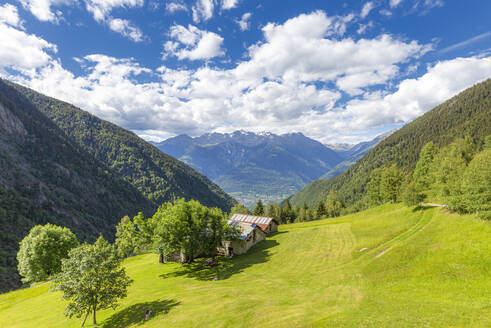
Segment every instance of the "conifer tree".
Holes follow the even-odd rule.
[[[431,173],[431,168],[433,164],[434,159],[437,153],[437,149],[432,142],[428,142],[421,150],[419,159],[413,172],[414,186],[418,191],[424,191],[428,190],[430,186],[433,182],[433,175],[429,173]]]
[[[462,184],[462,198],[463,208],[466,212],[475,213],[479,213],[481,217],[489,219],[491,215],[491,149],[486,149],[475,156],[473,160],[470,162],[463,175]]]
[[[368,203],[373,206],[379,205],[382,201],[380,191],[380,185],[381,181],[382,169],[380,168],[375,168],[370,174],[370,179],[366,186],[366,194],[368,199]]]
[[[325,207],[324,202],[323,200],[320,200],[317,207],[316,212],[316,216],[319,218],[326,215],[326,211]]]
[[[264,214],[264,207],[261,199],[260,198],[257,202],[255,209],[254,207],[253,215],[259,216],[263,216]]]
[[[380,195],[381,199],[385,202],[395,203],[400,196],[400,189],[402,182],[402,173],[394,163],[389,167],[385,167],[382,171],[380,182]]]

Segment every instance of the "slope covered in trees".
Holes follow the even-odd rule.
[[[123,215],[143,211],[151,211],[154,206],[136,188],[113,173],[102,163],[96,160],[69,140],[62,131],[27,99],[15,89],[0,80],[0,275],[0,292],[21,285],[16,268],[16,255],[20,241],[34,225],[48,222],[69,227],[84,241],[101,233],[108,237],[113,235],[114,226]]]
[[[73,143],[79,146],[92,156],[106,165],[117,175],[137,188],[147,198],[154,204],[159,205],[166,201],[179,198],[196,199],[208,206],[215,206],[228,211],[233,205],[235,201],[207,178],[187,165],[162,152],[131,132],[109,122],[100,119],[91,114],[65,102],[45,96],[32,90],[13,83],[9,83],[32,102],[36,108],[48,117],[63,131]]]
[[[91,240],[102,233],[108,240],[113,237],[116,224],[125,215],[135,215],[140,211],[150,214],[163,202],[178,197],[196,199],[209,206],[215,206],[228,210],[234,204],[234,200],[206,178],[183,163],[161,152],[132,133],[63,102],[53,99],[12,83],[0,79],[0,292],[20,286],[15,255],[20,241],[35,224],[51,223],[68,227],[82,240]]]
[[[353,210],[364,208],[363,199],[371,172],[376,168],[387,167],[394,164],[406,174],[412,172],[418,160],[420,151],[425,144],[431,141],[438,148],[448,145],[456,138],[470,137],[473,143],[478,144],[482,143],[485,136],[491,134],[491,81],[489,79],[466,90],[420,117],[402,128],[386,139],[344,173],[330,180],[316,180],[290,198],[292,205],[302,206],[305,201],[311,207],[315,206],[321,199],[325,199],[331,190],[335,190],[345,206]]]

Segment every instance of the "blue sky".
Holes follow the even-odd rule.
[[[145,138],[155,140],[185,133],[194,136],[208,132],[229,132],[239,129],[280,133],[298,132],[327,143],[361,141],[407,123],[460,91],[491,76],[491,1],[473,0],[462,1],[436,0],[307,1],[191,0],[0,0],[0,75],[49,95],[69,102],[135,132]]]

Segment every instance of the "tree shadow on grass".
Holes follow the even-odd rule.
[[[267,262],[270,257],[269,249],[280,244],[275,240],[267,239],[254,246],[245,254],[230,258],[219,258],[218,265],[212,266],[202,263],[202,259],[196,259],[195,262],[188,264],[184,264],[176,271],[160,275],[160,277],[165,278],[183,276],[203,281],[218,280],[222,280],[230,278],[233,275],[241,272],[246,268],[256,264]]]
[[[105,320],[102,325],[103,328],[122,328],[127,327],[133,325],[139,325],[147,321],[145,318],[145,314],[146,310],[151,310],[152,314],[149,320],[151,320],[157,316],[161,314],[166,314],[173,308],[181,303],[174,300],[163,300],[161,301],[155,301],[151,302],[139,303],[132,305],[116,313],[110,317]]]

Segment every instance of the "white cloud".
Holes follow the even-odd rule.
[[[56,53],[57,49],[56,46],[34,35],[29,34],[2,23],[0,23],[0,69],[10,68],[15,69],[25,74],[31,73],[40,67],[49,63],[52,58],[49,53]]]
[[[188,9],[186,5],[182,2],[178,1],[173,1],[175,2],[168,2],[166,5],[166,10],[170,13],[174,13],[178,11],[188,11]]]
[[[240,0],[222,0],[222,9],[227,10],[234,8],[238,5],[239,1]]]
[[[423,114],[453,96],[476,83],[491,77],[491,60],[471,57],[469,58],[461,58],[440,62],[428,69],[427,73],[419,78],[403,80],[399,85],[396,92],[385,95],[378,93],[371,95],[367,99],[350,101],[346,108],[346,115],[351,117],[349,127],[362,126],[366,127],[381,126],[385,124],[406,123]]]
[[[209,59],[220,56],[223,56],[225,53],[221,46],[223,42],[223,38],[215,33],[201,30],[194,26],[190,25],[187,28],[181,25],[175,25],[171,27],[170,33],[170,37],[177,41],[169,41],[164,44],[164,58],[170,54],[175,56],[181,60],[185,59],[194,60],[198,60]]]
[[[444,6],[444,1],[442,0],[424,0],[424,4],[423,5],[428,8],[431,9],[431,8],[440,7]]]
[[[403,0],[390,0],[390,2],[389,3],[391,8],[394,8],[398,6]]]
[[[383,9],[379,11],[380,14],[385,16],[388,17],[392,16],[392,12],[391,11],[386,9]]]
[[[61,15],[61,11],[53,12],[52,13],[51,6],[70,5],[75,4],[78,0],[19,0],[24,8],[28,9],[31,13],[41,21],[57,22]]]
[[[144,3],[144,0],[86,0],[86,6],[87,10],[91,13],[96,21],[102,22],[109,18],[110,12],[115,8],[126,7],[130,8],[135,7],[142,7]]]
[[[117,18],[113,18],[111,15],[111,11],[115,8],[128,7],[126,8],[142,7],[144,3],[144,0],[86,0],[86,8],[93,16],[96,21],[100,23],[104,23],[108,25],[110,29],[135,42],[143,41],[143,34],[140,29],[132,24],[129,20]]]
[[[369,15],[369,14],[372,10],[374,7],[374,6],[373,2],[368,2],[364,4],[360,13],[360,17],[363,18],[364,18]]]
[[[243,14],[240,20],[236,20],[236,22],[239,26],[241,30],[241,31],[245,31],[249,29],[250,27],[250,19],[252,16],[253,15],[249,12],[244,14]]]
[[[414,41],[402,41],[386,34],[374,39],[355,40],[343,36],[347,19],[343,17],[329,17],[320,11],[307,15],[301,15],[282,24],[268,24],[263,29],[264,39],[249,49],[248,57],[231,69],[218,69],[205,65],[196,69],[173,69],[163,66],[156,70],[143,67],[132,59],[119,59],[95,53],[78,60],[83,72],[76,76],[51,57],[56,48],[48,42],[0,23],[0,41],[9,44],[9,48],[0,47],[0,65],[30,73],[23,76],[9,77],[48,95],[67,101],[110,121],[148,136],[187,134],[195,135],[212,131],[226,132],[241,128],[258,132],[266,130],[278,133],[300,131],[323,142],[349,138],[354,142],[360,134],[376,134],[384,125],[406,123],[460,91],[491,75],[491,61],[477,58],[460,58],[438,63],[428,68],[426,74],[418,78],[401,81],[394,90],[382,87],[370,88],[376,84],[394,84],[400,76],[399,71],[406,71],[416,64],[416,58],[429,48]],[[168,47],[174,55],[184,50],[181,56],[204,58],[197,50],[207,32],[192,26],[185,27],[177,25],[172,28]],[[344,91],[359,96],[346,103],[339,103]]]
[[[469,45],[484,39],[491,37],[491,31],[489,32],[483,33],[471,38],[461,42],[452,45],[440,50],[439,53],[445,53],[468,46]]]
[[[441,7],[445,6],[444,5],[444,1],[442,0],[417,0],[419,1],[414,1],[412,8],[412,12],[416,12],[420,14],[420,15],[424,15],[428,13],[431,9]]]
[[[18,14],[18,11],[16,6],[9,4],[5,4],[2,6],[0,6],[0,23],[5,23],[10,25],[14,27],[18,27],[22,29],[23,23]]]
[[[131,25],[131,23],[127,20],[116,18],[110,19],[109,26],[113,31],[114,31],[121,34],[126,37],[127,37],[135,42],[139,42],[143,41],[143,33],[136,27]]]
[[[330,39],[329,36],[338,36],[345,32],[345,22],[337,17],[328,17],[322,12],[315,12],[308,15],[301,15],[288,21],[281,25],[269,24],[264,27],[265,42],[253,46],[249,48],[250,59],[238,65],[235,70],[239,76],[274,79],[297,82],[311,82],[318,81],[327,82],[340,80],[339,87],[343,90],[350,92],[367,86],[384,83],[398,72],[397,64],[419,56],[428,50],[428,46],[423,46],[414,41],[408,43],[395,39],[389,35],[383,35],[375,39],[363,39],[356,41],[350,38],[340,39]],[[341,82],[348,80],[354,81],[358,76],[358,82]],[[365,77],[376,77],[374,80]]]
[[[372,28],[373,28],[374,24],[373,21],[368,22],[370,23],[364,24],[359,24],[359,28],[357,29],[357,33],[359,34],[363,34],[368,30]]]
[[[193,16],[193,20],[195,23],[199,23],[201,21],[206,21],[212,18],[213,16],[215,4],[215,0],[197,0],[195,5],[192,8]]]

